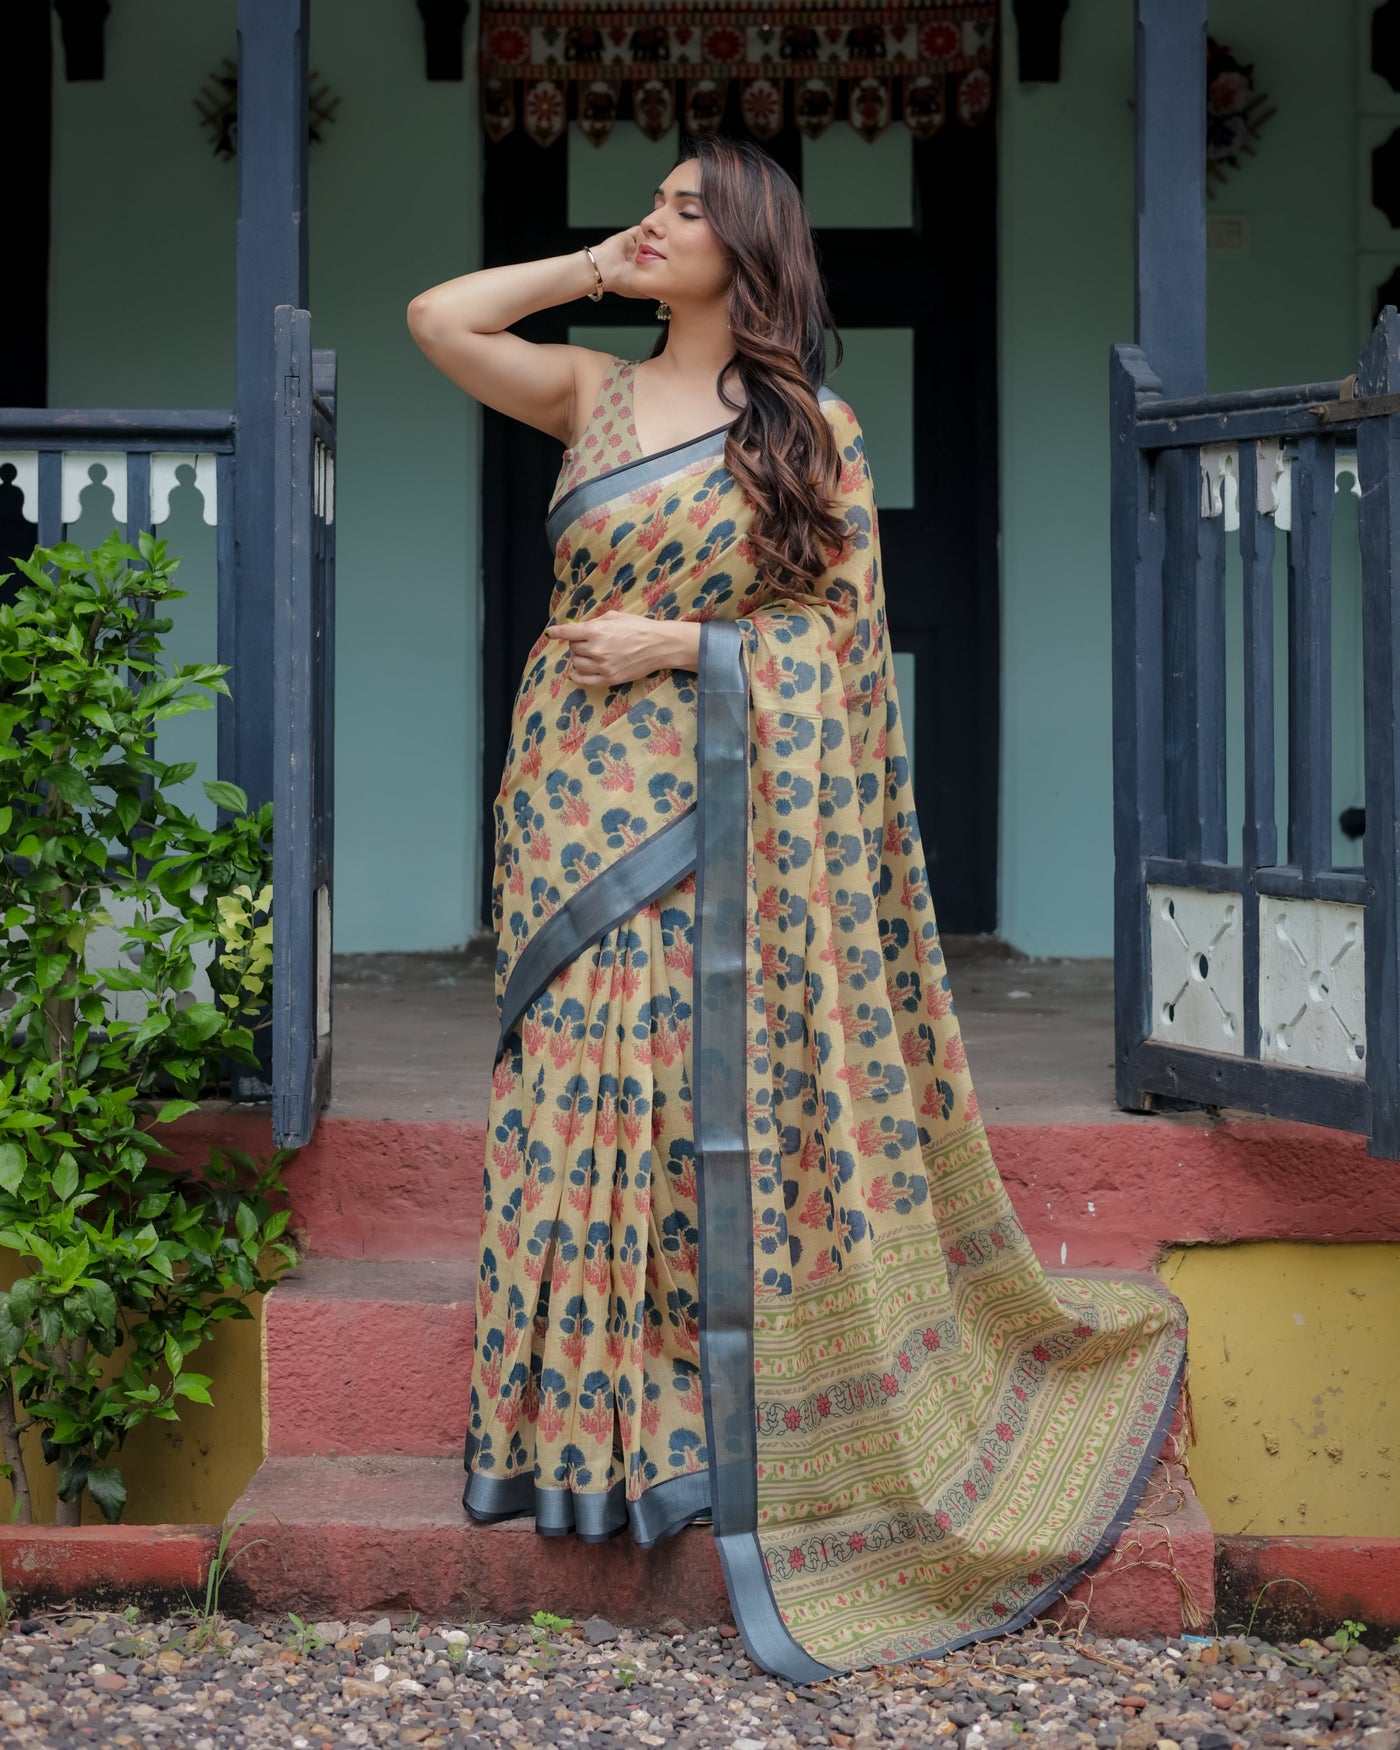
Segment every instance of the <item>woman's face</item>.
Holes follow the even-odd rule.
[[[708,301],[723,296],[729,287],[730,270],[704,212],[699,163],[691,159],[673,169],[656,192],[652,210],[640,223],[641,238],[636,259],[637,281],[658,298],[669,302]]]

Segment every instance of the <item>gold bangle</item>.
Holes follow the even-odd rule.
[[[587,294],[591,301],[600,301],[603,295],[604,289],[603,277],[599,268],[591,247],[584,246],[583,252],[587,257],[595,275],[596,285],[595,289]]]

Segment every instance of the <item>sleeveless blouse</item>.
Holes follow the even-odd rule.
[[[632,379],[637,362],[614,357],[599,389],[595,408],[577,444],[564,449],[560,472],[548,506],[550,510],[572,489],[590,478],[639,459],[642,454],[633,423],[632,398]]]

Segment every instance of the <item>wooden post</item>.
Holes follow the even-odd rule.
[[[1117,1103],[1128,1110],[1145,1105],[1136,1065],[1139,1048],[1150,1031],[1150,949],[1143,874],[1145,858],[1166,850],[1163,741],[1164,723],[1162,628],[1163,518],[1153,514],[1149,459],[1133,440],[1139,399],[1157,393],[1159,385],[1138,348],[1117,347],[1111,366],[1111,520],[1113,712],[1115,1074]]]
[[[242,786],[254,808],[272,797],[274,480],[277,416],[274,312],[281,303],[303,310],[308,302],[307,196],[307,54],[310,0],[238,0],[238,209],[236,251],[236,413],[237,417],[234,598],[231,615],[222,617],[220,659],[231,664],[232,728],[219,739],[232,756],[232,771],[221,765],[221,776]]]
[[[1400,414],[1362,420],[1358,430],[1358,456],[1362,493],[1358,516],[1362,565],[1364,744],[1366,827],[1363,844],[1366,877],[1373,892],[1367,908],[1365,931],[1366,1013],[1366,1071],[1370,1096],[1369,1153],[1390,1160],[1400,1159],[1400,899],[1396,881],[1400,870]],[[1388,305],[1362,356],[1357,392],[1367,396],[1400,393],[1400,315]]]
[[[1205,231],[1206,73],[1206,0],[1136,0],[1136,340],[1167,397],[1204,393],[1206,387],[1206,254]]]

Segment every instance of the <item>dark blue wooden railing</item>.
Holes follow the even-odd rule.
[[[281,305],[276,310],[277,406],[274,512],[274,660],[276,681],[273,726],[274,772],[274,1135],[280,1144],[299,1145],[308,1140],[329,1091],[331,1056],[331,907],[333,880],[333,696],[336,410],[336,360],[333,352],[312,352],[308,312]]]
[[[238,545],[239,428],[232,411],[165,411],[0,409],[0,466],[6,483],[25,492],[24,514],[46,547],[64,538],[64,457],[104,463],[127,540],[152,527],[152,458],[213,457],[213,507],[206,492],[205,518],[217,526],[218,660],[231,666],[232,699],[218,701],[218,775],[247,789],[254,805],[265,799],[266,779],[245,769],[250,725],[274,726],[274,999],[271,1080],[240,1067],[234,1071],[234,1094],[240,1100],[273,1098],[273,1131],[278,1144],[305,1142],[329,1089],[334,595],[335,353],[311,351],[308,313],[283,307],[276,310],[277,404],[272,617],[257,613],[240,581],[248,564]]]
[[[1400,1159],[1400,955],[1397,951],[1397,794],[1400,790],[1396,651],[1400,529],[1400,319],[1388,308],[1367,348],[1355,398],[1334,382],[1239,394],[1167,399],[1138,347],[1115,349],[1112,385],[1112,533],[1114,721],[1116,1094],[1120,1106],[1138,1110],[1168,1100],[1245,1108],[1367,1133],[1372,1154]],[[1337,455],[1357,451],[1362,608],[1365,777],[1364,867],[1334,866],[1332,847],[1332,527]],[[1280,541],[1287,556],[1287,842],[1281,859],[1276,820],[1274,567]],[[1244,780],[1239,862],[1228,860],[1226,699],[1241,688]],[[1226,672],[1226,523],[1232,483],[1237,488],[1243,670]]]

